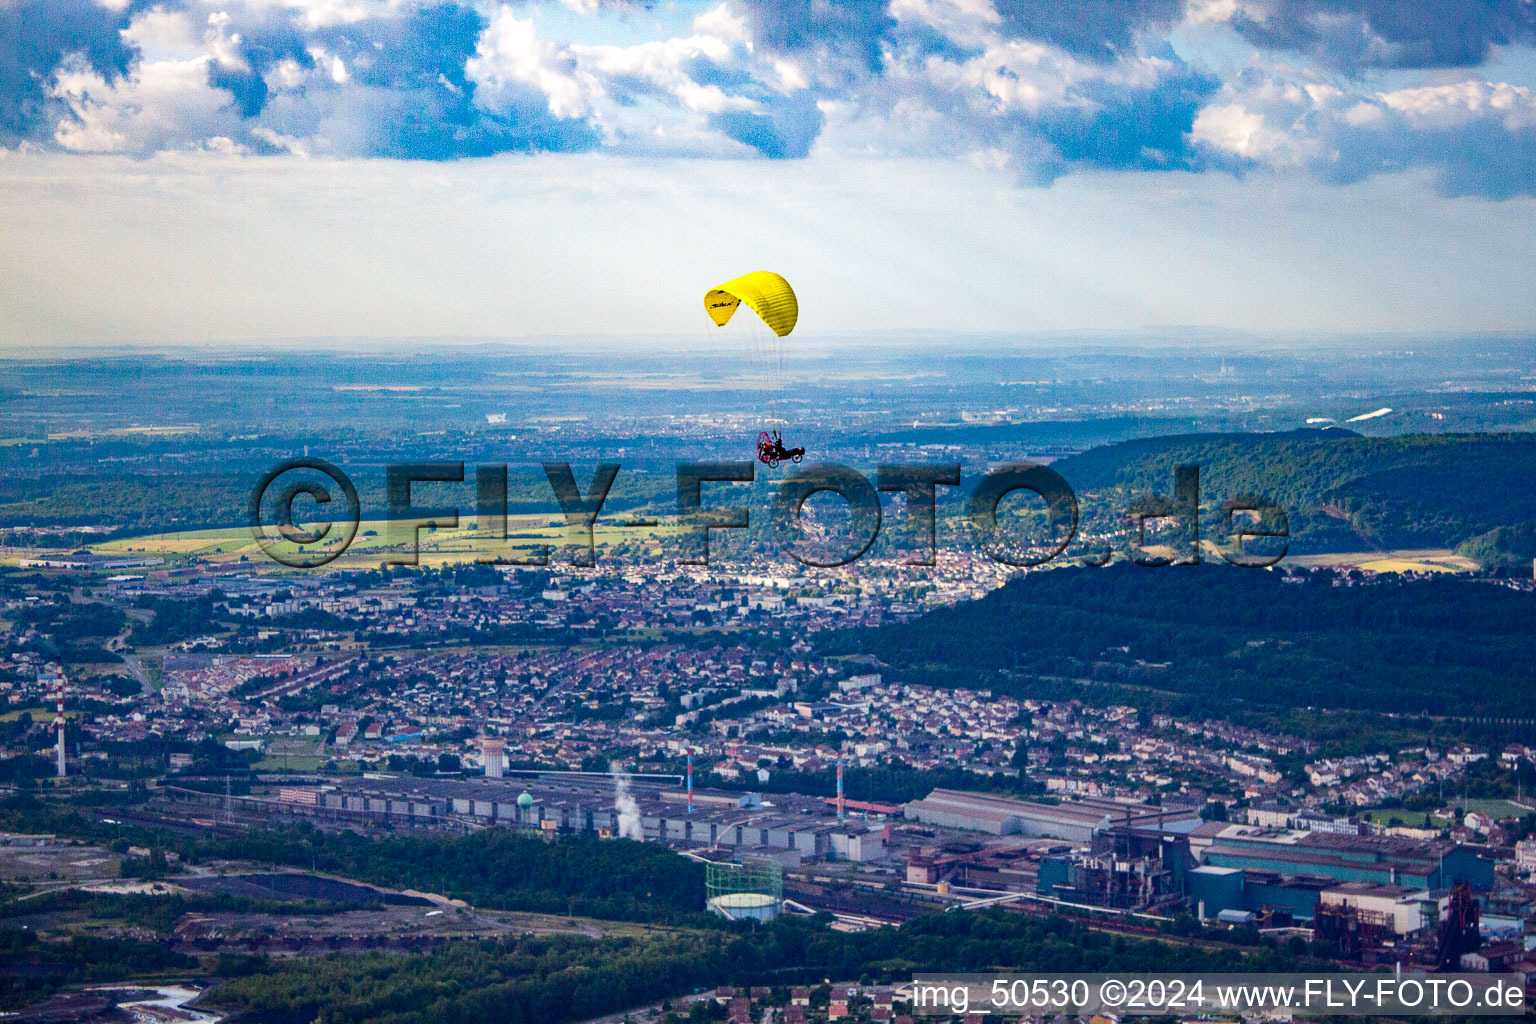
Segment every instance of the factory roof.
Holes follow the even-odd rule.
[[[1206,852],[1207,857],[1227,856],[1241,860],[1254,859],[1306,866],[1321,866],[1344,867],[1378,871],[1392,870],[1413,875],[1422,874],[1429,866],[1425,862],[1381,860],[1371,861],[1352,861],[1324,851],[1310,851],[1293,847],[1229,846],[1215,845]]]
[[[1109,816],[1108,812],[1100,808],[1073,803],[1046,804],[1003,797],[944,789],[934,789],[925,799],[913,802],[924,808],[960,814],[981,819],[1001,821],[1009,817],[1021,817],[1093,826],[1105,823]]]
[[[1425,841],[1392,836],[1358,835],[1318,832],[1308,832],[1298,841],[1298,845],[1316,849],[1355,852],[1372,852],[1415,860],[1436,860],[1456,847],[1455,843],[1447,841]]]
[[[1326,892],[1348,896],[1381,898],[1394,900],[1427,895],[1426,890],[1387,884],[1377,884],[1361,882],[1345,882],[1330,886]]]

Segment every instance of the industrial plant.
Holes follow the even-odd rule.
[[[503,827],[551,837],[569,833],[661,843],[706,863],[705,909],[728,918],[765,920],[782,913],[830,912],[848,927],[871,927],[904,919],[934,905],[981,906],[992,904],[1087,915],[1119,927],[1146,929],[1184,914],[1216,927],[1246,928],[1331,941],[1347,958],[1364,963],[1414,958],[1423,962],[1501,954],[1527,911],[1518,892],[1502,890],[1491,862],[1469,845],[1388,835],[1203,820],[1198,807],[1167,798],[1161,805],[1099,798],[1036,801],[938,788],[903,805],[691,786],[691,777],[510,771],[494,738],[485,742],[485,777],[469,781],[380,775],[279,786],[233,798],[238,810],[268,817],[311,817],[395,827],[467,831]],[[218,801],[218,796],[188,792],[166,794],[188,802]]]

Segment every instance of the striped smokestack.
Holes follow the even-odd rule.
[[[64,778],[67,774],[65,725],[63,692],[61,687],[58,697],[56,720],[57,745],[56,750],[56,773],[58,778]]]

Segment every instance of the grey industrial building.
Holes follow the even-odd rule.
[[[676,788],[628,780],[624,786],[634,805],[632,814],[620,812],[616,780],[602,777],[543,777],[534,779],[491,779],[468,781],[404,778],[367,778],[344,781],[318,791],[285,789],[280,799],[298,813],[337,814],[425,824],[459,821],[467,824],[511,826],[550,832],[585,832],[663,842],[676,846],[723,847],[774,859],[790,867],[804,859],[879,860],[884,852],[881,827],[862,821],[840,821],[826,814],[822,802],[785,799],[785,806],[765,806],[758,794],[715,790],[696,790],[690,815],[687,794]]]
[[[1167,809],[1140,803],[1126,803],[1103,799],[1088,799],[1052,804],[937,788],[926,797],[906,804],[905,817],[932,826],[1008,835],[1054,838],[1086,844],[1111,826],[1152,827],[1171,832],[1189,832],[1202,824],[1196,809]]]

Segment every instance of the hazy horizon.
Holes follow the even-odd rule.
[[[903,350],[906,346],[949,343],[967,352],[1008,350],[1041,355],[1150,349],[1169,355],[1185,353],[1219,356],[1224,353],[1262,355],[1292,352],[1316,354],[1381,354],[1384,346],[1410,354],[1416,348],[1431,351],[1455,345],[1536,343],[1536,329],[1475,332],[1434,332],[1418,331],[1270,333],[1193,325],[1149,325],[1141,328],[1064,330],[1027,332],[988,331],[880,330],[828,333],[796,332],[793,351],[802,356],[825,357],[843,350]],[[577,334],[513,336],[305,336],[173,342],[130,341],[8,346],[0,351],[0,360],[38,361],[121,356],[215,357],[260,359],[297,351],[355,356],[378,354],[427,357],[480,349],[538,353],[624,351],[635,356],[730,355],[717,344],[674,334]]]

